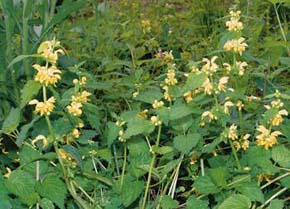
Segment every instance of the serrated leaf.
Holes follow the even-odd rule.
[[[126,139],[129,139],[130,137],[135,136],[141,134],[147,134],[151,133],[154,129],[155,128],[151,121],[150,121],[140,118],[137,117],[128,122],[127,129],[125,132],[124,136],[122,136]]]
[[[44,199],[41,199],[40,204],[41,208],[44,209],[55,209],[54,205],[52,201],[46,198],[42,198]]]
[[[58,177],[56,176],[49,176],[45,178],[38,189],[38,191],[41,196],[49,199],[56,204],[59,208],[64,209],[64,203],[66,198],[67,192],[65,183]]]
[[[258,201],[262,203],[264,202],[264,196],[259,186],[254,182],[243,182],[242,184],[236,187],[236,190],[240,192],[242,194],[246,196],[252,201]]]
[[[169,146],[166,146],[158,147],[155,145],[152,146],[152,151],[158,154],[163,155],[169,153],[173,151],[173,148]]]
[[[187,105],[183,104],[182,104],[178,103],[180,104],[176,104],[171,107],[170,116],[170,120],[176,120],[186,116],[192,114],[192,111]]]
[[[20,107],[22,108],[38,93],[40,88],[41,88],[41,84],[39,82],[32,80],[30,80],[24,85],[21,96],[21,100]]]
[[[269,209],[284,209],[284,201],[279,199],[275,199],[273,200],[272,200],[269,206]]]
[[[109,147],[113,144],[114,140],[118,137],[118,134],[121,129],[121,128],[116,125],[116,124],[112,122],[108,122],[107,125],[108,128],[107,131],[108,129],[107,134],[107,146]]]
[[[5,120],[4,121],[2,127],[2,132],[6,134],[8,134],[14,131],[18,127],[20,120],[21,115],[21,111],[20,108],[12,108],[9,113],[9,114]]]
[[[186,202],[186,209],[209,209],[208,204],[208,202],[204,200],[202,200],[196,199],[196,197],[192,195],[192,196],[189,197]]]
[[[121,196],[122,204],[126,207],[130,206],[142,193],[143,189],[143,182],[141,181],[130,181],[126,180],[123,185],[122,188]],[[131,189],[128,189],[129,188]]]
[[[207,78],[206,74],[202,73],[200,74],[190,74],[187,79],[186,83],[183,89],[183,93],[184,93],[190,90],[195,90],[197,88],[201,87],[206,79]]]
[[[33,176],[26,172],[21,170],[16,170],[12,172],[9,177],[5,182],[5,184],[8,190],[12,193],[16,195],[24,198],[29,194],[35,193],[34,192],[34,187],[36,182]]]
[[[91,130],[87,130],[83,129],[82,128],[81,133],[80,137],[76,140],[80,143],[83,144],[87,144],[89,143],[89,139],[90,140],[97,135],[96,131]]]
[[[213,194],[219,192],[219,191],[218,187],[217,187],[209,176],[201,176],[197,178],[194,184],[194,186],[199,193],[204,194]]]
[[[185,154],[188,154],[197,144],[200,140],[201,138],[200,134],[196,133],[191,133],[187,135],[180,135],[175,137],[174,140],[174,147],[179,151]]]
[[[281,166],[286,167],[290,167],[290,153],[289,149],[288,149],[283,145],[278,145],[280,146],[275,146],[272,150],[272,159],[276,162]]]
[[[227,198],[218,208],[219,209],[249,209],[251,205],[251,202],[247,196],[242,195],[238,194],[234,194]]]
[[[161,206],[162,209],[173,209],[177,207],[179,205],[178,201],[174,200],[170,197],[170,196],[167,195],[163,196],[160,202]]]
[[[227,185],[227,181],[226,181],[229,175],[229,174],[226,168],[222,167],[217,167],[219,168],[213,168],[208,170],[209,176],[210,176],[212,180],[215,184],[216,185],[220,187],[225,187]]]
[[[136,100],[141,101],[143,102],[152,104],[155,100],[160,100],[163,96],[163,95],[160,90],[159,87],[157,90],[157,88],[155,89],[148,89],[139,93],[139,95],[135,98]]]
[[[36,116],[30,123],[22,126],[16,140],[16,144],[18,147],[22,147],[21,146],[24,140],[27,136],[28,131],[32,128],[34,124],[40,117],[41,116]]]

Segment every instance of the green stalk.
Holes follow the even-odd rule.
[[[121,180],[121,186],[123,186],[124,177],[126,168],[127,158],[127,150],[126,141],[124,144],[124,156],[122,169]]]
[[[140,208],[145,209],[147,198],[148,194],[151,181],[152,174],[156,159],[157,156],[156,153],[153,152],[153,156],[150,164],[148,176],[146,187],[142,202],[142,207]],[[163,126],[159,125],[158,130],[157,138],[156,141],[155,146],[158,147],[159,145],[161,133],[161,127]]]
[[[242,169],[239,159],[237,155],[237,153],[233,144],[232,140],[230,138],[229,141],[232,151],[234,155],[235,160],[238,168],[240,171]]]

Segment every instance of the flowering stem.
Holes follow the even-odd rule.
[[[229,138],[229,142],[234,156],[238,169],[241,170],[242,168],[240,162],[238,158],[237,153],[233,144],[231,140]]]
[[[124,177],[126,168],[127,154],[127,145],[125,141],[124,146],[124,156],[122,169],[121,180],[121,186],[123,186]]]
[[[147,198],[148,194],[151,181],[152,174],[154,166],[156,159],[156,155],[157,157],[156,153],[153,152],[153,156],[150,164],[148,176],[146,187],[142,202],[142,207],[140,208],[145,209]],[[161,133],[161,127],[163,126],[159,125],[158,130],[157,138],[156,141],[155,146],[158,147],[159,145]]]
[[[242,111],[238,111],[239,119],[240,127],[243,131],[243,118]]]

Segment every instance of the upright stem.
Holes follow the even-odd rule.
[[[126,164],[127,162],[126,163],[127,159],[127,145],[125,141],[124,146],[124,156],[122,169],[121,180],[121,186],[123,186],[124,177],[126,168]]]
[[[235,160],[238,168],[240,171],[242,168],[240,162],[238,158],[237,153],[233,144],[232,140],[230,138],[229,141],[232,151],[234,155]]]
[[[148,194],[151,181],[152,174],[156,159],[156,155],[153,151],[153,156],[150,164],[148,176],[146,187],[144,195],[142,202],[142,207],[140,208],[145,209]],[[161,133],[161,127],[163,126],[159,125],[158,130],[157,138],[156,141],[155,146],[158,147],[159,145]]]

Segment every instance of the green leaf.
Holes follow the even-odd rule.
[[[281,179],[280,181],[282,186],[283,186],[290,189],[290,176],[288,176],[286,177]]]
[[[176,208],[179,204],[178,201],[172,199],[170,196],[166,195],[162,197],[160,202],[161,206],[162,209],[172,209]]]
[[[118,134],[121,129],[121,128],[116,125],[116,124],[112,122],[108,122],[107,125],[108,128],[107,131],[108,129],[107,134],[107,146],[109,147],[113,144],[114,140],[118,137]]]
[[[186,202],[186,209],[206,209],[210,208],[208,206],[208,202],[204,200],[195,199],[197,198],[193,195],[189,197]]]
[[[194,186],[199,193],[207,195],[208,194],[213,194],[219,192],[219,191],[218,187],[217,187],[209,176],[201,176],[197,178],[194,184]]]
[[[191,74],[189,75],[185,85],[183,89],[183,93],[184,93],[190,90],[195,90],[197,88],[201,87],[206,79],[207,78],[206,74],[202,73],[200,74]]]
[[[284,145],[281,145],[273,147],[272,152],[272,159],[276,162],[281,166],[286,167],[290,167],[290,153],[289,149],[287,149]]]
[[[21,111],[20,108],[12,108],[9,113],[9,114],[5,120],[4,120],[2,128],[2,132],[6,134],[8,134],[14,131],[18,127],[20,120],[21,115]]]
[[[163,155],[169,153],[173,151],[173,148],[169,146],[166,146],[158,147],[155,145],[153,145],[152,148],[153,152],[157,153],[158,154]]]
[[[42,57],[39,55],[33,54],[35,55],[20,55],[13,59],[9,64],[7,68],[11,68],[12,66],[18,62],[19,62],[26,58],[35,57]]]
[[[125,179],[124,183],[122,187],[121,198],[123,205],[126,207],[130,206],[142,193],[143,189],[143,182],[141,181],[130,181]]]
[[[192,114],[192,110],[186,105],[181,103],[177,104],[175,104],[171,107],[170,116],[170,120],[176,120],[186,116]]]
[[[41,88],[41,84],[38,82],[33,80],[29,80],[24,86],[22,91],[21,92],[21,102],[20,107],[22,108],[38,93],[40,88]]]
[[[40,117],[41,116],[36,116],[30,123],[22,126],[20,131],[17,137],[16,142],[15,142],[18,147],[22,147],[21,146],[24,140],[27,136],[28,131],[32,128],[34,124]]]
[[[274,199],[273,201],[272,199],[270,206],[269,204],[269,209],[283,209],[284,207],[284,201],[279,199]]]
[[[21,150],[19,156],[20,160],[20,164],[23,165],[27,163],[31,162],[37,159],[41,156],[40,152],[39,152],[31,147],[32,146],[25,145]]]
[[[227,198],[218,208],[219,209],[249,209],[251,205],[251,202],[247,196],[242,195],[238,194],[234,194]]]
[[[174,147],[179,151],[185,154],[187,154],[191,151],[193,147],[195,147],[200,140],[201,139],[201,135],[197,133],[191,133],[187,135],[180,135],[175,137],[174,140]]]
[[[145,91],[140,92],[138,96],[135,99],[139,101],[142,101],[143,102],[152,104],[155,100],[160,100],[163,96],[163,95],[158,87],[158,90],[157,88],[155,89],[156,88],[152,89],[148,89]]]
[[[20,197],[21,202],[29,206],[32,206],[36,204],[38,200],[39,196],[35,191],[34,193],[30,194],[28,194],[24,197]]]
[[[46,198],[42,198],[44,199],[41,199],[40,204],[41,208],[44,209],[55,209],[54,205],[52,201]]]
[[[96,131],[91,130],[87,130],[83,129],[82,131],[81,129],[81,134],[79,138],[76,140],[81,144],[87,144],[89,143],[89,139],[90,140],[97,135]]]
[[[229,177],[229,174],[226,168],[222,167],[218,167],[220,168],[213,168],[208,170],[209,175],[215,184],[216,185],[221,187],[225,187],[227,184],[227,180],[226,182],[228,175]]]
[[[137,118],[135,118],[128,122],[127,129],[125,132],[124,137],[125,139],[129,139],[130,137],[135,136],[141,134],[147,134],[151,133],[154,130],[155,126],[151,123],[152,122],[141,118],[135,117]]]
[[[86,103],[84,106],[84,107],[83,111],[91,127],[97,131],[99,133],[101,133],[100,127],[101,123],[100,120],[100,117],[101,119],[99,110],[97,106],[89,103]]]
[[[236,187],[236,190],[240,192],[242,194],[246,196],[252,201],[258,201],[262,203],[264,202],[264,196],[260,188],[257,184],[258,183],[252,182],[244,182],[242,183]]]
[[[12,193],[16,195],[24,198],[28,196],[28,194],[30,194],[34,193],[34,187],[36,182],[34,178],[28,173],[24,171],[20,170],[16,170],[12,172],[9,177],[5,182],[5,184],[8,190]]]
[[[41,196],[49,199],[56,204],[59,208],[64,209],[64,204],[67,193],[66,186],[65,184],[59,177],[55,176],[48,176],[48,178],[47,176],[38,188],[37,188],[39,193]]]

